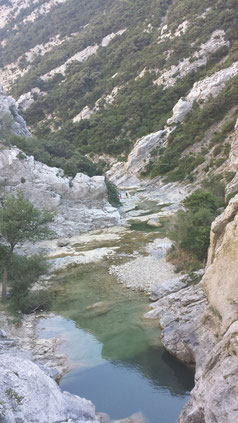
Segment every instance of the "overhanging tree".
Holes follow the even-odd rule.
[[[14,249],[17,245],[27,240],[36,241],[44,238],[49,232],[46,224],[53,220],[53,214],[48,212],[37,209],[25,198],[23,192],[19,191],[16,196],[12,195],[6,196],[1,200],[0,217],[0,264],[2,275],[2,302],[6,300],[7,287],[9,270],[11,265],[11,261]]]

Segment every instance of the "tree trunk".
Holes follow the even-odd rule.
[[[7,267],[4,266],[2,278],[2,302],[5,302],[6,300],[7,288],[7,284],[8,276]]]

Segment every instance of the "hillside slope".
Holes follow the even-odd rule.
[[[237,35],[238,5],[237,0],[223,1],[219,0],[203,1],[200,5],[194,0],[175,0],[123,1],[107,0],[80,2],[79,8],[76,0],[26,2],[28,1],[6,1],[2,9],[5,17],[0,31],[1,43],[0,79],[7,90],[15,97],[33,134],[38,137],[37,147],[18,141],[20,146],[42,155],[44,161],[48,162],[53,159],[55,165],[65,168],[68,173],[73,173],[85,153],[95,161],[101,160],[101,170],[110,157],[125,160],[137,139],[168,126],[171,130],[178,126],[169,136],[162,148],[153,148],[150,165],[142,171],[146,175],[164,175],[171,180],[191,179],[198,166],[204,162],[204,154],[212,156],[204,172],[218,168],[227,157],[229,147],[224,145],[223,135],[204,147],[204,137],[212,126],[218,124],[230,112],[230,126],[223,131],[229,133],[235,120],[238,97],[237,75],[238,71]],[[195,151],[190,149],[196,143]]]

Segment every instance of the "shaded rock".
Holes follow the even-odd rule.
[[[190,399],[180,414],[179,423],[233,423],[238,421],[237,399],[238,395],[237,381],[238,371],[238,284],[237,273],[238,251],[237,241],[238,237],[238,194],[230,201],[228,206],[222,214],[216,218],[211,227],[211,239],[207,265],[205,273],[200,284],[190,286],[171,294],[165,296],[152,304],[152,310],[145,316],[159,319],[162,330],[162,341],[166,349],[181,361],[196,367],[195,386],[191,393]]]
[[[134,147],[130,153],[127,162],[116,163],[107,173],[108,178],[114,183],[118,186],[135,186],[140,185],[140,180],[139,182],[138,176],[140,172],[145,166],[149,159],[151,151],[157,146],[162,145],[162,144],[167,133],[167,130],[162,130],[152,133],[140,139],[135,143]]]
[[[152,290],[150,298],[153,300],[157,300],[160,299],[165,296],[175,292],[179,291],[187,286],[187,282],[183,276],[182,276],[180,277],[179,277],[157,283],[152,286]]]
[[[28,360],[24,360],[8,354],[2,354],[0,365],[0,395],[1,399],[0,416],[1,423],[26,423],[58,423],[68,421],[73,423],[86,422],[98,422],[95,413],[95,408],[91,402],[77,396],[72,395],[66,392],[62,392],[54,380],[47,375],[35,364]]]
[[[191,110],[192,106],[188,101],[181,99],[176,103],[176,104],[173,109],[173,114],[172,116],[167,122],[169,125],[173,123],[175,123],[182,122],[184,118],[190,110]]]
[[[18,135],[23,136],[30,136],[30,133],[23,118],[18,112],[18,108],[16,102],[12,97],[8,97],[5,93],[1,85],[0,86],[0,130],[7,132],[12,132]]]
[[[32,89],[27,93],[23,94],[18,98],[17,103],[19,110],[25,111],[33,104],[35,100],[35,96],[37,96],[41,94],[40,88],[36,87]]]
[[[224,334],[233,322],[238,319],[238,276],[237,272],[238,252],[238,194],[235,197],[230,200],[229,204],[223,213],[215,219],[211,227],[210,246],[207,265],[206,272],[203,278],[202,283],[210,304],[220,318],[219,327],[219,333]]]
[[[173,114],[171,118],[167,121],[168,125],[175,123],[182,122],[186,116],[192,108],[195,102],[204,102],[210,99],[210,97],[216,97],[225,86],[227,82],[237,74],[238,70],[238,62],[234,62],[231,66],[225,69],[216,72],[212,75],[201,80],[195,83],[192,88],[188,95],[183,99],[181,98],[176,104],[173,109]]]
[[[197,336],[195,332],[200,323],[201,315],[206,309],[207,302],[202,288],[198,285],[194,285],[168,295],[165,289],[166,295],[151,305],[152,309],[150,312],[146,313],[145,317],[150,318],[158,318],[163,331],[162,332],[162,341],[166,349],[173,355],[180,360],[190,365],[194,365],[195,363],[193,348],[197,342]]]
[[[69,241],[64,239],[59,239],[57,242],[57,246],[60,247],[64,247],[68,245],[69,245]]]
[[[6,332],[2,329],[0,329],[0,338],[6,338],[7,336]]]

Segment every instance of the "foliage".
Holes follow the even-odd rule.
[[[228,205],[229,201],[236,195],[238,194],[238,190],[236,190],[230,193],[226,196],[226,205]]]
[[[63,169],[66,175],[74,177],[78,172],[87,174],[89,176],[102,175],[104,169],[100,161],[97,165],[78,151],[73,149],[72,145],[67,140],[58,142],[55,140],[50,140],[46,138],[42,139],[42,138],[37,139],[34,137],[28,137],[18,136],[14,134],[8,134],[5,138],[5,143],[8,145],[14,145],[23,150],[27,155],[33,155],[35,159],[40,161],[52,167],[58,167]],[[17,157],[22,160],[26,157],[21,151]]]
[[[108,200],[111,205],[115,207],[119,207],[121,205],[119,193],[116,186],[106,178],[105,179],[107,190],[108,196]]]
[[[35,101],[23,115],[35,136],[32,140],[9,137],[10,144],[15,144],[27,154],[32,154],[39,160],[51,166],[61,167],[67,175],[73,176],[78,172],[84,172],[90,176],[103,173],[104,169],[85,157],[93,152],[100,155],[104,153],[126,158],[136,139],[163,128],[176,102],[187,95],[194,83],[230,65],[238,59],[238,34],[236,30],[238,15],[236,0],[229,0],[225,3],[219,0],[204,0],[201,4],[194,0],[154,0],[142,1],[124,0],[119,2],[115,0],[81,1],[69,0],[52,8],[51,12],[31,22],[22,23],[24,18],[44,1],[40,0],[24,9],[4,27],[0,29],[0,38],[5,41],[0,46],[0,65],[5,66],[19,59],[19,65],[27,71],[14,84],[10,94],[16,98],[36,87],[40,88],[42,95],[35,96]],[[221,120],[226,112],[236,105],[238,96],[236,76],[216,99],[211,98],[202,108],[197,104],[186,119],[170,136],[167,148],[154,157],[142,174],[164,175],[168,181],[187,180],[192,181],[197,167],[202,164],[205,158],[202,151],[191,155],[185,154],[186,148],[203,140],[206,130]],[[207,64],[195,70],[169,87],[157,86],[154,82],[162,72],[186,58],[193,62],[192,54],[200,50],[201,44],[207,42],[216,29],[224,30],[231,47],[224,46],[209,55]],[[65,75],[57,74],[50,80],[42,80],[41,76],[61,65],[76,53],[91,45],[100,44],[104,36],[122,29],[126,29],[124,34],[113,39],[105,48],[99,47],[96,53],[83,62],[73,62],[67,67]],[[64,42],[43,55],[36,55],[29,68],[26,52],[37,45],[46,43],[58,34]],[[210,163],[207,170],[221,166],[228,155],[223,145],[214,151],[215,158]],[[85,119],[73,124],[73,119],[86,105],[95,111],[90,119]],[[165,15],[172,38],[158,39],[158,30]],[[228,129],[213,136],[211,147],[217,143],[222,144],[235,119]],[[186,20],[190,23],[186,32],[175,37],[176,28]],[[113,103],[107,103],[106,98],[116,86],[119,90]],[[10,116],[6,116],[5,129],[10,129],[12,123]],[[100,98],[99,107],[95,108],[95,104]],[[136,78],[143,71],[144,76]]]
[[[21,313],[28,314],[38,310],[48,310],[51,303],[51,298],[47,290],[35,290],[31,291],[33,284],[38,280],[39,276],[45,273],[47,269],[46,259],[41,255],[37,255],[29,257],[26,257],[15,254],[13,254],[11,261],[11,267],[9,272],[10,290],[10,297],[8,301],[8,306],[11,311],[15,313],[20,311]]]
[[[232,107],[238,104],[238,78],[236,75],[220,93],[217,97],[210,99],[201,109],[197,104],[186,118],[183,124],[178,125],[176,129],[170,134],[167,147],[154,162],[151,172],[151,176],[166,175],[169,180],[181,180],[188,176],[195,167],[202,162],[202,156],[199,154],[196,156],[187,155],[183,156],[185,149],[196,143],[201,142],[206,131],[209,128],[214,124],[219,122]],[[211,146],[218,142],[222,143],[227,136],[234,128],[235,118],[225,124],[220,132],[214,135],[211,141]],[[209,166],[219,167],[226,159],[228,152],[227,148],[223,145],[222,149],[224,156],[220,158],[216,161]]]
[[[187,251],[183,250],[180,248],[178,248],[174,245],[172,245],[166,256],[167,261],[168,261],[174,265],[175,271],[176,272],[193,272],[199,270],[201,267],[201,261],[199,260],[193,255]]]
[[[199,190],[197,190],[184,200],[183,204],[185,208],[185,211],[179,211],[176,216],[173,226],[169,234],[170,238],[175,241],[175,246],[169,254],[168,258],[179,262],[179,257],[184,254],[186,259],[180,260],[180,268],[184,270],[196,270],[201,267],[202,263],[206,260],[209,243],[210,226],[216,214],[217,209],[221,206],[222,202],[221,196],[216,197],[210,192]]]
[[[19,242],[23,242],[26,240],[32,240],[41,239],[47,235],[49,231],[45,225],[49,222],[53,220],[53,215],[47,211],[42,212],[34,207],[29,201],[25,199],[23,192],[18,191],[17,196],[10,195],[2,198],[1,202],[3,207],[0,210],[0,236],[9,245],[11,252]]]
[[[92,169],[92,164],[86,163],[87,171],[83,170],[83,155],[92,152],[100,154],[107,153],[116,156],[127,155],[136,139],[162,128],[170,115],[173,107],[180,97],[186,96],[193,84],[216,70],[230,65],[231,55],[234,62],[237,51],[237,31],[235,31],[238,12],[234,0],[229,1],[231,8],[226,7],[219,0],[203,1],[199,6],[195,0],[175,2],[164,0],[135,1],[131,0],[118,2],[114,0],[86,1],[68,0],[66,4],[57,5],[47,14],[32,22],[25,22],[20,31],[16,31],[16,27],[20,25],[25,16],[33,11],[39,6],[39,2],[24,9],[5,27],[0,30],[0,34],[6,43],[0,47],[0,62],[3,67],[19,58],[21,67],[28,66],[25,53],[38,44],[46,43],[59,33],[64,42],[42,56],[38,55],[32,63],[31,69],[16,81],[11,93],[16,98],[38,86],[44,94],[37,97],[35,102],[24,114],[25,119],[39,141],[22,146],[23,151],[36,155],[38,159],[46,163],[63,168],[67,174],[71,175],[77,171],[83,171],[89,174],[100,174],[101,169]],[[215,29],[224,29],[230,44],[230,52],[225,46],[210,55],[207,65],[200,68],[181,79],[167,89],[153,84],[159,73],[199,50],[201,44],[207,41]],[[181,155],[187,145],[194,143],[196,137],[204,134],[205,126],[201,125],[212,113],[206,110],[198,123],[192,117],[186,129],[171,135],[169,149],[173,150],[175,160],[167,171],[165,165],[172,160],[165,153],[158,165],[155,159],[154,174],[166,174],[178,167],[176,171],[169,176],[170,180],[187,178],[202,161],[202,157],[193,157],[191,168],[183,169],[184,163],[188,164],[189,157],[184,159]],[[61,65],[76,53],[91,45],[100,44],[104,36],[122,29],[127,29],[124,34],[112,40],[106,48],[99,47],[96,54],[90,57],[84,63],[74,62],[67,67],[65,76],[58,74],[48,81],[43,81],[40,76]],[[187,31],[179,37],[158,41],[158,29],[166,13],[168,21],[168,29],[173,35],[177,28],[186,18],[190,24]],[[87,105],[92,109],[100,98],[100,108],[89,118],[73,124],[72,119]],[[104,99],[116,87],[120,88],[113,103],[108,105]],[[232,103],[227,95],[225,107],[232,107]],[[140,78],[135,78],[145,69],[149,70]],[[74,153],[82,157],[75,160]],[[200,16],[206,11],[206,19]],[[174,145],[181,145],[178,151]],[[216,109],[217,121],[220,118]],[[187,129],[191,126],[191,134]]]
[[[224,205],[225,191],[225,184],[223,180],[223,175],[210,175],[208,174],[207,178],[205,178],[202,182],[202,188],[213,195],[216,199],[216,201],[217,207],[221,207]]]
[[[46,211],[41,211],[37,209],[27,200],[25,198],[23,193],[19,191],[16,196],[11,195],[5,196],[1,199],[0,218],[0,270],[2,274],[2,301],[5,301],[7,292],[6,292],[9,275],[12,265],[13,252],[16,245],[25,241],[30,240],[34,241],[43,238],[50,233],[46,225],[48,223],[53,220],[53,214]]]

